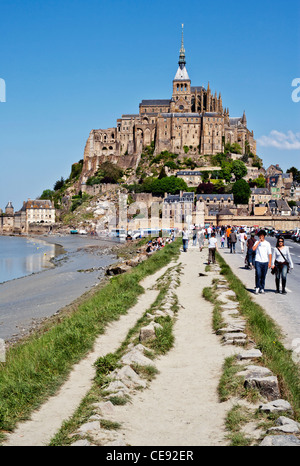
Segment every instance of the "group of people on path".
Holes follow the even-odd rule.
[[[286,294],[287,275],[294,267],[290,252],[289,247],[284,244],[284,238],[279,236],[273,252],[270,242],[266,240],[266,233],[263,229],[257,232],[253,231],[247,234],[243,228],[237,229],[230,226],[218,228],[211,226],[207,228],[201,227],[193,230],[192,234],[194,247],[199,243],[200,252],[202,251],[205,243],[206,238],[208,242],[208,264],[215,263],[215,254],[218,249],[217,233],[221,236],[221,248],[225,248],[225,242],[227,239],[227,246],[231,253],[236,253],[236,244],[239,242],[242,254],[246,251],[245,262],[250,270],[255,269],[255,293],[265,294],[265,283],[268,270],[275,276],[276,293],[280,293],[280,284],[282,295]],[[183,245],[184,252],[187,252],[189,237],[189,231],[185,228],[182,233]]]

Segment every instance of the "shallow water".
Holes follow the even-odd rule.
[[[55,257],[57,248],[55,245],[47,243],[43,241],[30,238],[7,236],[0,236],[0,283],[1,283],[32,274],[52,267],[50,260],[51,258]]]

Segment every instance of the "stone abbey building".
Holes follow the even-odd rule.
[[[199,155],[222,153],[226,142],[237,143],[241,146],[244,154],[246,148],[256,155],[256,143],[254,139],[253,131],[248,130],[245,112],[240,118],[230,118],[228,108],[223,107],[221,93],[212,93],[209,83],[206,89],[202,86],[192,86],[186,67],[183,31],[177,71],[173,80],[173,90],[171,99],[159,100],[142,100],[139,106],[139,114],[124,114],[117,122],[117,126],[113,128],[92,130],[87,141],[84,154],[84,164],[83,171],[85,179],[93,174],[102,163],[109,160],[123,168],[136,167],[143,149],[153,143],[155,155],[165,150],[185,156],[188,148],[188,156],[196,160]]]

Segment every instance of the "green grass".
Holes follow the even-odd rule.
[[[158,280],[155,287],[159,290],[159,294],[150,307],[128,332],[125,339],[115,353],[110,353],[98,359],[95,364],[97,370],[92,389],[71,418],[65,422],[50,443],[51,446],[59,446],[68,445],[74,441],[74,433],[80,426],[84,422],[92,415],[94,410],[92,404],[96,402],[103,401],[107,399],[116,405],[123,405],[131,401],[129,396],[122,397],[111,394],[106,390],[107,386],[111,380],[110,376],[110,372],[116,368],[121,366],[120,360],[128,349],[129,344],[139,344],[139,334],[141,327],[145,325],[149,322],[148,313],[152,313],[164,303],[167,292],[171,282],[169,273],[171,269],[169,268],[160,280]],[[174,339],[172,333],[173,320],[168,316],[166,317],[160,317],[155,320],[161,324],[163,328],[157,331],[157,338],[153,341],[146,341],[148,350],[144,352],[144,355],[154,360],[157,355],[164,354],[172,347]],[[153,365],[142,366],[133,363],[131,366],[137,373],[140,377],[149,381],[153,380],[158,373],[157,368]],[[175,312],[178,308],[178,304],[176,299],[173,307]],[[93,395],[97,393],[97,398]],[[158,342],[161,337],[162,341]],[[177,271],[179,274],[179,267]]]
[[[0,429],[9,431],[13,429],[18,421],[28,418],[33,409],[37,408],[46,398],[55,393],[65,379],[74,365],[90,351],[97,336],[105,332],[106,325],[111,321],[116,320],[137,302],[138,296],[145,291],[139,283],[143,278],[154,273],[178,257],[181,241],[177,240],[154,254],[129,272],[112,278],[106,286],[102,287],[93,295],[78,305],[72,314],[61,318],[61,322],[33,336],[7,351],[6,362],[0,364]]]
[[[237,373],[241,371],[242,367],[236,363],[236,359],[234,355],[225,360],[223,367],[223,371],[218,387],[219,398],[221,402],[227,401],[231,396],[236,396],[234,397],[240,396],[243,390],[243,378],[238,376],[237,377]]]
[[[270,369],[278,378],[282,397],[288,400],[293,407],[295,414],[295,418],[300,421],[300,375],[299,366],[292,360],[292,352],[286,349],[283,344],[281,331],[274,321],[269,317],[262,307],[253,301],[249,293],[243,284],[234,274],[228,265],[221,256],[217,254],[217,259],[221,267],[221,274],[225,276],[231,289],[236,293],[241,314],[247,319],[247,331],[255,342],[257,347],[261,350],[263,356],[261,363]]]
[[[212,324],[214,331],[218,334],[220,330],[224,325],[224,321],[222,317],[221,306],[220,302],[217,300],[216,289],[215,287],[216,283],[214,283],[213,287],[207,287],[203,288],[202,295],[207,301],[211,302],[214,306],[213,311],[213,315]]]

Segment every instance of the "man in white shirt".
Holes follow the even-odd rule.
[[[256,294],[260,293],[264,293],[265,287],[265,279],[267,274],[268,268],[271,268],[272,264],[272,253],[271,246],[269,242],[265,240],[266,232],[262,230],[258,234],[259,240],[254,243],[253,250],[256,253],[255,258],[255,269],[256,275],[255,273],[256,288],[255,292]]]
[[[217,240],[215,236],[215,233],[211,233],[211,237],[209,238],[208,245],[209,256],[208,257],[208,264],[212,263],[215,264],[215,252],[218,250],[217,245]]]
[[[212,231],[212,229],[210,225],[207,229],[207,238],[209,239],[211,237]]]

